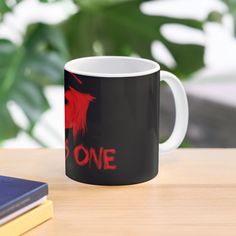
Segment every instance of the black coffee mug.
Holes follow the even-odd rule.
[[[65,135],[66,175],[72,179],[85,183],[101,185],[122,185],[140,183],[151,179],[157,175],[158,171],[158,159],[159,153],[163,153],[175,149],[181,144],[186,132],[188,121],[188,107],[186,95],[183,87],[181,83],[173,74],[160,70],[159,64],[153,61],[141,58],[112,56],[101,56],[97,57],[89,57],[76,59],[66,63],[65,68]],[[169,139],[162,144],[158,144],[159,140],[159,125],[160,81],[165,81],[170,87],[174,95],[176,112],[176,119],[174,129]]]

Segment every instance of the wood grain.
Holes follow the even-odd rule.
[[[33,150],[0,150],[0,174],[44,181],[49,183],[50,194],[49,198],[54,201],[55,215],[53,219],[43,224],[26,234],[30,236],[49,236],[54,235],[58,236],[73,235],[156,235],[178,235],[183,236],[208,235],[236,235],[236,149],[181,149],[161,157],[159,175],[154,179],[148,182],[136,185],[119,187],[106,187],[81,184],[64,177],[64,150],[57,150],[35,149]]]

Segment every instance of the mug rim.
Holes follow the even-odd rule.
[[[129,77],[138,77],[146,75],[149,75],[159,71],[160,69],[160,65],[156,62],[149,59],[136,57],[122,56],[91,56],[87,57],[83,57],[74,59],[67,62],[64,67],[64,71],[65,70],[72,73],[85,76],[100,77],[118,78]],[[78,68],[73,68],[73,66],[75,67],[75,63],[90,61],[97,60],[104,60],[102,59],[121,60],[129,60],[134,62],[141,63],[150,64],[148,65],[152,67],[150,69],[142,70],[137,72],[119,73],[106,73],[94,72],[79,70]]]

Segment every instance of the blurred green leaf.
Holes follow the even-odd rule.
[[[61,1],[63,0],[39,0],[40,2],[47,3],[51,3]]]
[[[12,11],[12,10],[15,6],[17,4],[23,0],[16,0],[12,1],[0,0],[0,21],[2,18],[3,14],[7,13],[8,12]]]
[[[80,7],[83,10],[91,11],[94,10],[98,10],[105,7],[118,4],[125,2],[138,1],[136,0],[95,0],[97,1],[91,0],[74,0]]]
[[[236,0],[222,0],[228,7],[229,11],[233,17],[234,21],[234,33],[236,37]]]
[[[7,5],[5,1],[3,0],[4,1],[0,1],[0,14],[3,14],[11,10],[11,8]]]
[[[15,124],[6,106],[4,106],[0,101],[0,107],[1,105],[0,112],[0,142],[11,138],[16,136],[19,131],[19,127]]]
[[[151,50],[151,45],[153,41],[158,40],[162,42],[169,50],[176,61],[177,66],[173,69],[167,68],[163,64],[161,69],[168,69],[184,79],[197,70],[203,67],[203,58],[204,50],[203,46],[190,44],[180,44],[174,43],[165,38],[161,33],[161,27],[167,24],[178,24],[190,27],[196,29],[202,30],[202,22],[190,19],[180,19],[172,17],[160,16],[152,16],[143,14],[140,9],[140,4],[146,1],[144,0],[74,0],[74,3],[78,4],[80,11],[66,20],[61,24],[52,26],[40,24],[30,25],[24,37],[22,45],[17,46],[7,40],[0,40],[0,141],[16,136],[20,129],[11,116],[8,109],[8,105],[10,101],[14,101],[22,110],[28,119],[30,124],[27,131],[32,137],[32,130],[42,114],[49,108],[49,104],[45,96],[44,91],[46,86],[63,83],[63,69],[65,61],[73,58],[94,55],[136,55],[147,58],[154,59]],[[3,14],[13,9],[14,5],[10,6],[4,1],[0,1],[0,14]],[[59,2],[61,0],[38,0],[45,3]],[[21,1],[17,0],[16,3]]]
[[[32,129],[44,111],[48,109],[49,105],[44,93],[45,86],[63,83],[63,74],[62,69],[66,60],[68,59],[68,54],[63,40],[63,36],[58,28],[39,24],[30,26],[25,37],[23,44],[17,47],[9,41],[5,40],[0,40],[0,93],[1,97],[0,108],[0,140],[13,137],[18,133],[19,127],[14,122],[9,113],[7,105],[9,101],[15,101],[24,112],[30,123],[30,129]]]
[[[185,138],[180,146],[182,148],[188,148],[192,147],[192,143],[188,140]]]
[[[145,1],[136,0],[126,1],[99,0],[97,3],[91,1],[77,0],[81,4],[86,4],[87,7],[82,8],[79,12],[66,21],[62,26],[69,47],[70,53],[73,58],[91,55],[126,55],[137,54],[142,57],[153,59],[151,51],[151,43],[155,40],[161,41],[169,50],[177,63],[177,67],[172,70],[178,75],[185,77],[204,66],[203,59],[204,49],[201,45],[179,44],[171,42],[162,36],[160,30],[163,25],[172,23],[179,24],[191,27],[195,29],[202,30],[202,22],[196,20],[186,19],[180,19],[162,16],[152,16],[143,14],[140,10],[140,3]],[[161,68],[165,69],[164,64]],[[103,8],[99,8],[102,4]]]
[[[207,21],[212,22],[216,22],[221,23],[222,21],[223,16],[222,13],[221,13],[217,11],[214,11],[210,12],[210,13],[207,18]]]

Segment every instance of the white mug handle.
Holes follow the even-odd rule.
[[[189,114],[187,97],[183,86],[179,79],[176,76],[169,72],[164,71],[160,71],[160,81],[164,81],[168,84],[172,91],[175,103],[175,109],[176,115],[174,128],[168,140],[161,144],[159,144],[159,150],[160,154],[162,154],[173,150],[177,148],[182,142],[185,136],[187,130]]]

